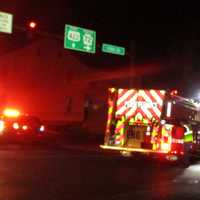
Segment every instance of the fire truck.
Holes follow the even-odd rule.
[[[200,104],[192,100],[179,96],[175,90],[171,91],[150,89],[134,89],[110,88],[108,91],[108,112],[104,143],[105,144],[99,146],[104,149],[116,150],[120,151],[123,155],[129,155],[135,152],[150,154],[160,156],[170,160],[180,160],[188,161],[191,155],[200,155]]]

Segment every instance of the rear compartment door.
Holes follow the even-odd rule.
[[[144,136],[147,129],[147,127],[145,126],[131,125],[127,127],[126,132],[126,145],[127,147],[136,148],[141,148],[142,144],[142,143],[144,140]]]

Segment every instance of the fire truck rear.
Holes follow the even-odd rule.
[[[104,145],[101,145],[101,148],[106,149],[118,150],[123,153],[128,154],[131,152],[137,152],[157,155],[161,155],[170,160],[176,160],[178,159],[188,161],[190,154],[198,154],[200,147],[200,119],[199,104],[177,95],[176,91],[168,92],[164,90],[157,90],[133,89],[111,88],[110,87],[108,97],[108,114]]]

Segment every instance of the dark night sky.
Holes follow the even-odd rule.
[[[44,0],[40,1],[32,0],[0,0],[0,9],[10,12],[14,14],[15,24],[22,26],[24,26],[29,19],[34,19],[38,21],[41,30],[63,34],[64,25],[66,23],[93,29],[97,31],[97,38],[99,42],[104,41],[121,45],[129,46],[130,40],[134,40],[137,45],[145,49],[151,47],[152,50],[158,53],[172,44],[177,42],[177,40],[183,39],[187,40],[198,39],[200,31],[199,26],[200,19],[199,6],[188,1],[187,4],[182,1],[118,1],[90,1],[86,0],[82,1],[66,0]],[[151,52],[147,52],[147,54],[152,54]]]
[[[90,1],[86,0],[82,1],[64,0],[44,0],[40,1],[26,0],[0,0],[0,6],[1,10],[9,11],[13,13],[15,18],[15,23],[19,25],[24,25],[28,19],[32,18],[37,20],[40,24],[40,29],[62,33],[63,29],[65,23],[81,26],[97,30],[99,39],[114,41],[118,43],[125,43],[131,39],[138,41],[152,42],[153,41],[163,45],[170,39],[177,39],[180,37],[189,37],[193,35],[199,34],[199,23],[200,21],[199,6],[188,2],[187,4],[182,1],[178,1],[180,3],[175,3],[176,1],[132,1],[132,6],[129,1]]]
[[[25,26],[29,19],[35,19],[39,24],[39,28],[44,31],[63,35],[64,24],[70,24],[96,30],[97,32],[97,44],[104,42],[124,46],[129,50],[130,42],[134,40],[135,48],[135,56],[136,62],[159,62],[167,66],[171,65],[176,67],[176,71],[184,65],[191,65],[192,74],[196,74],[195,79],[197,83],[193,83],[198,85],[198,74],[200,75],[199,61],[200,53],[200,15],[198,2],[190,1],[185,2],[172,0],[166,1],[150,1],[146,0],[136,1],[108,1],[94,1],[82,0],[78,1],[72,0],[14,0],[0,0],[0,10],[7,11],[14,14],[14,25]],[[97,65],[94,60],[100,61],[113,59],[117,62],[121,63],[126,62],[126,58],[109,55],[103,55],[99,51],[92,59],[90,55],[77,54],[80,58],[93,65]],[[26,41],[22,42],[19,35],[17,35],[18,43],[17,47],[22,44],[26,44]]]

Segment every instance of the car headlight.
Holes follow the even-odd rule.
[[[13,129],[18,130],[19,129],[19,125],[16,121],[14,124],[13,122]]]
[[[5,128],[4,121],[2,120],[0,120],[0,134],[2,135],[3,132]]]

